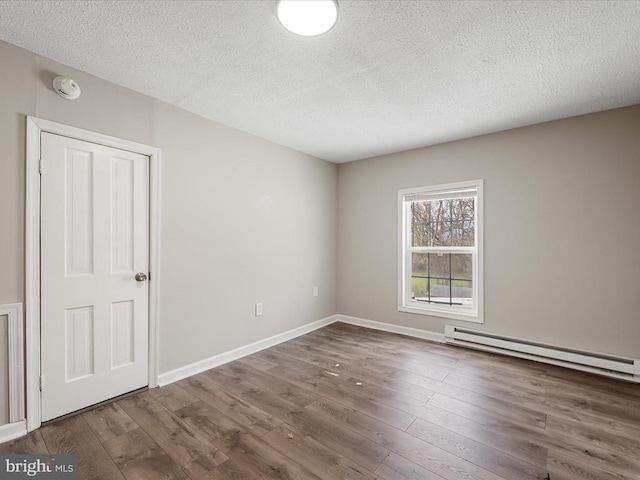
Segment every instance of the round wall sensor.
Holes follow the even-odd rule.
[[[59,76],[54,79],[53,84],[54,90],[62,97],[66,99],[76,99],[80,96],[81,92],[79,85],[72,79],[67,77]]]

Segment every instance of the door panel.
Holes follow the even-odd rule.
[[[41,291],[42,421],[48,420],[148,385],[148,283],[135,281],[135,273],[148,273],[148,191],[149,158],[145,156],[65,137],[43,133],[41,139],[43,170],[41,185]]]

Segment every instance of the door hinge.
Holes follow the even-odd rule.
[[[39,161],[39,174],[42,175],[43,171],[43,161],[41,158]]]
[[[39,378],[39,390],[42,391],[43,387],[43,378],[41,375]]]

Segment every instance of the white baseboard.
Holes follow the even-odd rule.
[[[19,421],[0,426],[0,443],[2,443],[10,441],[25,435],[27,434],[26,421],[24,420]]]
[[[429,331],[402,326],[354,317],[339,314],[334,317],[337,317],[337,321],[349,324],[377,330],[414,337],[440,343],[445,343],[445,335]]]
[[[210,369],[252,354],[303,335],[333,323],[337,320],[336,315],[333,315],[288,331],[221,354],[163,373],[158,376],[158,386],[164,386]]]

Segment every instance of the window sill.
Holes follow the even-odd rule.
[[[485,323],[482,314],[476,311],[462,312],[458,310],[452,310],[441,308],[411,306],[405,305],[399,305],[398,311],[408,313],[444,318],[452,319],[476,323]]]

